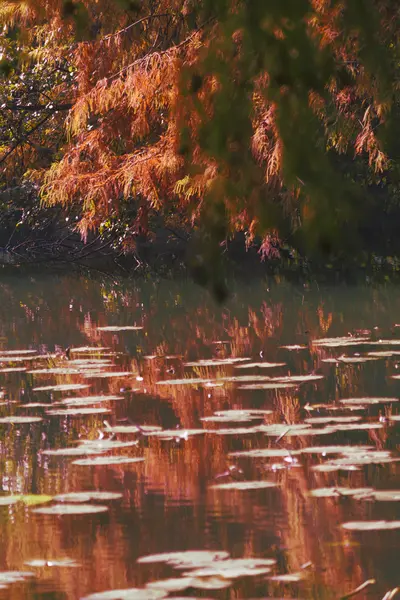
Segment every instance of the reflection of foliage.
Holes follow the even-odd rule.
[[[1,509],[2,538],[5,567],[21,569],[24,561],[34,558],[58,559],[67,556],[83,563],[79,584],[85,591],[114,588],[138,585],[160,574],[159,567],[148,567],[146,574],[131,565],[139,555],[162,550],[216,547],[235,549],[236,555],[277,557],[280,571],[294,572],[310,560],[314,565],[303,585],[303,595],[315,598],[337,597],[339,577],[347,571],[346,585],[353,589],[370,575],[378,555],[383,561],[392,550],[386,539],[376,538],[373,555],[358,550],[338,524],[365,508],[338,497],[317,502],[308,492],[313,487],[359,484],[362,473],[338,474],[310,473],[309,466],[323,458],[304,456],[296,466],[272,472],[269,460],[243,464],[245,479],[272,479],[279,484],[269,495],[217,494],[208,487],[235,461],[228,452],[270,446],[276,449],[276,441],[264,436],[201,436],[178,441],[136,436],[146,462],[133,469],[117,467],[79,470],[63,459],[41,455],[40,450],[71,445],[78,439],[96,439],[103,428],[102,418],[90,417],[81,419],[44,420],[40,425],[1,428],[0,453],[1,484],[3,492],[50,494],[88,489],[119,491],[125,496],[100,520],[79,519],[42,521],[18,504]],[[126,400],[111,404],[111,424],[126,418],[134,423],[158,424],[168,428],[201,426],[199,417],[224,409],[251,406],[273,410],[266,422],[298,423],[305,417],[304,399],[329,401],[329,394],[353,395],[359,392],[368,375],[355,365],[342,366],[342,377],[335,371],[339,391],[330,384],[297,390],[255,393],[250,398],[231,384],[221,388],[191,388],[187,386],[157,386],[155,381],[183,372],[183,363],[188,359],[237,354],[257,355],[261,346],[268,361],[279,353],[295,373],[324,368],[321,361],[329,351],[322,348],[290,353],[276,347],[282,343],[305,342],[314,337],[342,334],[345,330],[378,322],[387,330],[392,325],[392,314],[399,310],[399,299],[396,289],[352,290],[348,298],[343,290],[302,289],[282,283],[278,288],[261,284],[249,289],[239,284],[235,289],[228,309],[217,308],[204,292],[181,282],[143,282],[139,288],[106,279],[102,282],[81,278],[59,279],[53,274],[47,278],[1,281],[0,330],[2,348],[34,346],[52,352],[55,345],[83,345],[90,342],[106,345],[120,354],[114,358],[135,373],[139,370],[145,379],[140,392],[126,392]],[[2,374],[2,384],[11,399],[23,403],[32,400],[33,375]],[[374,432],[354,433],[380,449],[396,441],[394,427]],[[72,598],[77,596],[77,571],[61,568],[56,585]],[[378,469],[369,469],[366,477],[382,486],[396,478],[397,462]],[[114,323],[129,324],[133,321],[145,325],[143,332],[111,334],[97,331],[97,326]],[[239,597],[253,597],[255,589],[252,577],[236,583],[233,593]],[[283,443],[285,448],[303,448],[311,444],[308,436],[286,437]],[[97,382],[96,391],[119,392],[124,381]],[[274,583],[262,581],[261,593],[276,596],[283,589]],[[233,365],[217,366],[219,375],[232,374]],[[21,410],[19,405],[2,405],[1,414]],[[48,570],[37,574],[49,588]],[[65,357],[59,356],[53,362],[67,363]],[[158,355],[153,359],[145,359],[143,354]],[[21,598],[21,591],[17,589],[14,598]],[[374,385],[373,373],[367,381]],[[210,370],[197,372],[210,375]]]

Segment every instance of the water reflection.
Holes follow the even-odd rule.
[[[400,502],[382,502],[340,494],[340,488],[397,489],[400,483],[398,458],[399,428],[397,417],[399,329],[395,326],[400,305],[397,289],[318,289],[260,283],[249,286],[236,285],[227,308],[216,307],[206,293],[187,282],[126,282],[55,276],[38,279],[2,280],[0,311],[0,498],[19,495],[18,501],[0,506],[0,571],[33,571],[34,576],[0,585],[0,598],[79,598],[96,591],[145,587],[149,582],[182,576],[164,563],[137,564],[137,558],[154,553],[199,549],[225,550],[234,558],[275,559],[271,575],[292,576],[280,582],[260,573],[233,578],[225,587],[226,574],[195,581],[176,595],[210,598],[339,598],[373,577],[377,581],[357,597],[379,598],[396,585],[400,530],[352,532],[340,526],[350,521],[399,520]],[[57,516],[43,513],[57,505],[54,495],[93,490],[120,493],[123,498],[107,501],[89,500],[88,504],[107,507],[103,512]],[[339,492],[327,497],[314,497],[309,490],[339,487]],[[272,483],[259,489],[239,489],[251,481]],[[370,397],[390,397],[390,402],[369,403]],[[18,422],[21,416],[43,418],[31,423]],[[11,350],[29,350],[37,354],[6,354]],[[314,340],[339,337],[343,340],[318,342]],[[357,455],[343,452],[362,446]],[[103,462],[108,464],[90,465],[96,456]],[[145,460],[120,462],[115,457]],[[356,397],[356,403],[339,402]]]

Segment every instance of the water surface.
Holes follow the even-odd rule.
[[[118,281],[51,275],[0,280],[0,598],[77,599],[101,591],[136,588],[143,591],[108,598],[186,597],[223,599],[278,598],[341,598],[368,580],[376,580],[359,593],[357,598],[381,598],[399,584],[400,522],[399,411],[400,371],[400,293],[395,286],[322,288],[315,285],[297,286],[282,282],[235,283],[227,306],[217,306],[207,293],[188,281]],[[227,554],[166,559],[138,561],[142,556],[191,550],[223,552]],[[92,492],[111,492],[110,497],[98,498]],[[88,496],[57,496],[86,491]],[[9,571],[23,571],[23,575],[1,575]]]

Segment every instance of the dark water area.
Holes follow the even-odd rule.
[[[231,285],[232,296],[226,305],[218,307],[208,293],[189,281],[118,281],[71,276],[2,278],[0,289],[0,599],[107,599],[197,598],[221,600],[268,598],[342,598],[363,585],[356,598],[391,599],[400,583],[400,378],[400,288],[393,285],[317,287],[269,280]]]

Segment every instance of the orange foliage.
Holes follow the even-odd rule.
[[[277,98],[267,69],[254,66],[254,77],[242,72],[243,64],[249,60],[243,30],[235,28],[228,32],[216,17],[201,20],[201,6],[196,8],[190,0],[161,0],[155,9],[149,0],[132,12],[112,0],[85,1],[81,4],[88,13],[88,40],[73,41],[74,26],[78,29],[78,14],[67,14],[61,0],[31,1],[23,3],[5,2],[0,12],[3,23],[20,23],[32,43],[40,46],[45,53],[58,47],[72,64],[76,74],[73,85],[64,91],[73,105],[66,120],[68,141],[61,150],[61,158],[49,168],[37,171],[32,175],[42,186],[43,199],[47,204],[78,205],[82,208],[79,228],[83,236],[127,205],[136,207],[131,230],[146,230],[148,214],[158,212],[194,224],[207,209],[205,200],[208,196],[222,203],[230,221],[230,231],[246,230],[250,241],[260,227],[264,234],[276,235],[276,223],[263,221],[260,209],[266,198],[279,203],[297,226],[300,192],[305,184],[301,176],[287,178],[283,168],[289,152],[283,130],[281,96],[294,116],[299,109],[298,96],[292,94],[290,85],[282,82]],[[327,146],[344,153],[353,145],[355,154],[367,153],[371,167],[382,170],[386,166],[387,158],[376,135],[377,125],[385,121],[390,104],[362,61],[363,53],[361,34],[355,30],[349,35],[343,25],[348,3],[332,3],[325,0],[312,0],[307,20],[309,36],[321,50],[328,49],[335,62],[342,66],[350,83],[344,84],[338,67],[336,77],[331,77],[327,89],[318,91],[311,86],[308,98],[309,108],[325,125]],[[240,79],[247,75],[252,114],[244,115],[243,139],[216,140],[216,146],[225,145],[226,155],[212,151],[203,144],[204,128],[213,119],[225,77],[234,92],[240,88]],[[292,27],[283,19],[279,24],[266,22],[261,26],[274,40],[284,43]],[[394,15],[383,0],[379,5],[382,32],[388,40],[393,34]],[[226,74],[210,61],[210,57],[230,65]],[[230,5],[231,14],[240,15],[241,8],[234,1]],[[252,129],[249,141],[245,129],[246,118]],[[225,134],[215,126],[215,137]],[[294,47],[291,57],[295,61],[297,51]]]

